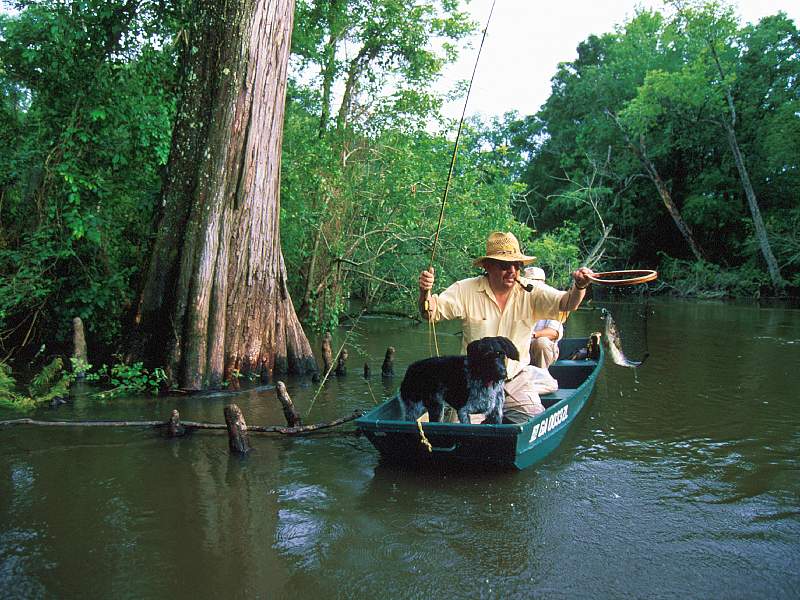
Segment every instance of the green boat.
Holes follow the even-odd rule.
[[[546,411],[524,424],[477,425],[454,423],[422,423],[425,435],[431,446],[430,451],[422,441],[417,423],[404,420],[399,400],[395,397],[378,406],[355,421],[357,428],[371,441],[386,462],[404,464],[438,464],[459,467],[500,467],[523,469],[542,461],[559,445],[589,398],[604,360],[604,348],[599,344],[599,354],[595,360],[557,360],[549,369],[551,374],[558,382],[559,388],[556,392],[541,396]],[[575,351],[587,345],[587,339],[573,338],[560,341],[560,356],[572,356]]]

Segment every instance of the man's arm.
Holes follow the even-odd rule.
[[[573,285],[567,294],[563,296],[559,304],[559,310],[564,312],[577,310],[581,303],[585,295],[587,289],[591,282],[589,275],[593,274],[592,270],[586,267],[582,267],[572,273],[573,281]]]
[[[546,338],[552,341],[557,341],[559,336],[559,331],[549,327],[545,327],[539,330],[535,330],[532,335],[533,339],[542,338]]]

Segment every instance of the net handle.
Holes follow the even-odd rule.
[[[590,281],[595,284],[612,286],[620,286],[637,285],[649,282],[657,279],[658,273],[654,270],[623,270],[619,271],[597,272],[587,276]]]

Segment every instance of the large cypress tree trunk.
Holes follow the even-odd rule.
[[[182,90],[163,195],[163,214],[138,308],[130,353],[167,366],[172,381],[186,390],[215,387],[238,372],[272,376],[274,372],[304,372],[317,370],[310,346],[298,320],[288,292],[279,236],[279,178],[287,70],[294,6],[293,0],[195,0],[192,13],[195,25],[179,37],[183,45]]]

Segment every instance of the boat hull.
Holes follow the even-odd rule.
[[[422,423],[425,435],[431,446],[431,450],[422,442],[417,423],[404,420],[399,399],[392,398],[356,420],[356,426],[373,444],[386,462],[405,464],[443,464],[464,468],[480,466],[497,468],[522,469],[532,466],[547,457],[561,442],[569,429],[588,401],[598,374],[604,362],[603,348],[597,360],[559,361],[550,367],[550,372],[559,382],[560,389],[555,393],[542,396],[546,411],[524,424],[476,425],[456,423]],[[569,356],[574,349],[585,343],[584,339],[563,340],[561,346],[562,355]]]

